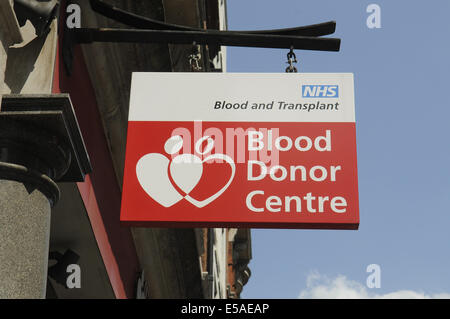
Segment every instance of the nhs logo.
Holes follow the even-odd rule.
[[[338,98],[339,96],[339,86],[337,85],[302,85],[302,97],[305,98]]]

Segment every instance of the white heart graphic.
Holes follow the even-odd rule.
[[[203,171],[203,164],[200,158],[192,154],[183,154],[174,158],[171,163],[169,169],[173,180],[180,189],[186,194],[190,193],[193,188],[197,185],[201,178]]]
[[[157,202],[163,206],[168,207],[172,206],[184,198],[179,194],[170,181],[168,174],[169,163],[169,159],[163,155],[158,153],[150,153],[139,159],[136,168],[136,174],[139,182],[146,193]]]
[[[206,199],[201,201],[199,201],[193,198],[187,194],[185,197],[185,199],[195,206],[199,208],[200,208],[204,207],[212,202],[225,192],[225,191],[230,185],[235,175],[235,164],[231,157],[227,155],[223,154],[214,154],[205,158],[202,162],[202,164],[210,160],[215,159],[220,159],[225,161],[231,166],[232,170],[230,177],[227,183],[218,192]]]
[[[171,161],[164,155],[157,153],[150,153],[140,158],[136,166],[136,174],[139,182],[146,193],[153,199],[164,207],[170,207],[184,198],[196,207],[201,208],[209,204],[216,199],[228,188],[235,176],[235,164],[231,157],[224,154],[216,154],[208,156],[202,161],[198,156],[191,154],[183,154],[176,157]],[[217,159],[223,160],[231,166],[232,170],[230,177],[226,184],[216,193],[205,200],[199,201],[188,195],[195,187],[201,179],[203,172],[203,165],[206,161]],[[183,140],[181,136],[173,136],[166,141],[165,148],[166,152],[172,155],[181,149]],[[204,155],[212,150],[214,142],[208,135],[196,142],[196,151],[200,154]],[[174,183],[187,195],[183,197],[173,185],[169,177],[169,171]],[[202,151],[201,148],[203,141],[207,141],[207,145]]]

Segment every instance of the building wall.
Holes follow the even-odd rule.
[[[214,229],[215,233],[214,258],[214,265],[215,263],[214,272],[214,291],[213,296],[217,299],[223,299],[227,297],[226,290],[227,264],[227,236],[228,230],[223,228]]]
[[[214,281],[213,288],[214,286],[213,294],[214,298],[221,299],[227,298],[227,257],[228,253],[227,246],[229,229],[219,228],[214,229],[215,234],[214,257]],[[216,0],[218,13],[218,22],[217,24],[220,30],[227,30],[226,1],[224,0]],[[221,47],[215,58],[212,61],[214,68],[226,73],[226,47]]]
[[[0,93],[69,93],[71,98],[93,167],[93,172],[87,177],[85,182],[63,187],[66,202],[77,203],[63,207],[75,210],[66,215],[73,218],[72,224],[77,224],[77,218],[89,218],[77,235],[64,237],[62,220],[52,218],[54,234],[58,234],[58,243],[49,242],[51,247],[59,247],[69,239],[77,243],[79,251],[87,251],[80,257],[92,256],[92,260],[83,260],[84,265],[92,264],[92,268],[83,271],[101,271],[111,284],[84,296],[114,296],[118,298],[135,298],[138,280],[145,291],[139,297],[156,298],[230,298],[229,287],[234,284],[242,267],[228,266],[233,262],[235,229],[213,229],[212,250],[208,250],[210,245],[207,229],[125,228],[120,226],[119,217],[131,71],[157,72],[162,71],[189,71],[188,57],[193,47],[158,44],[148,44],[98,43],[74,47],[72,74],[67,72],[63,55],[65,48],[63,43],[66,1],[61,1],[61,12],[58,31],[58,22],[54,21],[50,33],[37,39],[29,21],[19,34],[9,30],[13,24],[4,25],[6,18],[0,21]],[[140,2],[129,0],[108,0],[107,2],[127,10],[169,22],[205,28],[226,29],[226,0],[155,0]],[[81,6],[82,27],[124,27],[120,24],[97,14],[90,9],[88,1],[70,1]],[[214,56],[215,48],[201,47],[202,71],[224,71],[226,67],[226,55],[223,46]],[[6,13],[5,4],[14,18],[11,0],[0,2],[0,17]],[[83,297],[81,289],[77,294],[59,293],[60,297]],[[14,47],[10,45],[25,40]],[[64,288],[59,286],[56,292]]]
[[[23,25],[19,26],[12,0],[0,1],[0,102],[3,94],[32,94],[44,97],[52,93],[54,86],[54,70],[58,63],[57,59],[58,33],[58,20],[53,20],[49,32],[40,37],[36,36],[35,28],[29,20]],[[47,297],[52,298],[109,298],[114,295],[104,264],[108,264],[102,258],[92,229],[96,223],[94,214],[87,215],[77,184],[72,183],[68,185],[60,185],[62,195],[58,206],[52,210],[51,225],[46,231],[51,234],[49,244],[43,258],[47,259],[50,253],[63,253],[68,249],[74,249],[81,258],[80,263],[83,267],[82,286],[74,290],[68,290],[64,285],[57,282],[52,277],[45,278],[43,282],[47,281]],[[16,243],[16,250],[25,249],[20,246],[26,244],[25,237],[22,243]],[[0,202],[7,195],[0,192]],[[56,266],[54,260],[50,260],[49,266]],[[30,268],[26,271],[37,272]],[[24,285],[30,285],[30,283],[20,283]],[[67,228],[73,230],[68,233]],[[39,228],[38,224],[33,226]],[[97,238],[99,234],[95,234]]]

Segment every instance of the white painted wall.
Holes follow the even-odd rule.
[[[227,272],[227,230],[223,228],[217,228],[213,230],[215,234],[214,253],[214,271],[213,275],[214,277],[213,288],[214,286],[213,295],[213,299],[222,299],[227,297],[226,292],[226,288],[227,280],[226,276]]]
[[[0,0],[0,95],[12,93],[17,94],[50,94],[52,89],[53,73],[56,58],[57,44],[57,23],[56,18],[52,24],[51,29],[47,36],[37,39],[34,28],[30,21],[20,28],[15,15],[12,4],[12,0],[6,1]]]
[[[228,29],[227,22],[226,1],[227,0],[215,0],[218,2],[219,8],[219,20],[220,30],[226,30]],[[221,68],[225,73],[227,69],[226,59],[227,57],[226,51],[226,47],[225,46],[221,46],[219,54],[214,58],[213,63],[216,68]]]
[[[215,233],[214,256],[214,272],[213,276],[214,280],[213,285],[213,299],[223,299],[227,297],[227,236],[228,230],[221,228],[214,229]],[[217,0],[219,7],[220,30],[227,30],[226,0]],[[223,72],[226,72],[226,47],[222,46],[219,55],[215,58],[213,62],[216,68],[222,68]]]
[[[17,20],[14,13],[12,3],[13,0],[6,1],[2,0],[0,3],[0,105],[1,107],[2,94],[8,93],[7,91],[7,87],[5,84],[5,71],[6,67],[8,50],[9,46],[15,43],[21,42],[22,38]]]

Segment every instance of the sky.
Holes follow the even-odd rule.
[[[252,230],[252,246],[253,258],[250,264],[252,275],[242,294],[242,298],[378,298],[402,297],[407,298],[450,298],[450,89],[450,44],[448,18],[450,11],[450,1],[427,1],[297,0],[227,0],[228,30],[274,29],[319,23],[331,20],[337,21],[337,32],[332,36],[342,38],[341,52],[296,51],[299,72],[354,73],[360,210],[360,228],[356,231],[304,230]],[[227,72],[285,72],[287,50],[228,47],[227,52]],[[371,3],[379,5],[381,12],[381,28],[369,29],[366,22],[369,15],[366,10]],[[380,288],[370,288],[365,284],[368,277],[367,266],[373,264],[380,265]]]

